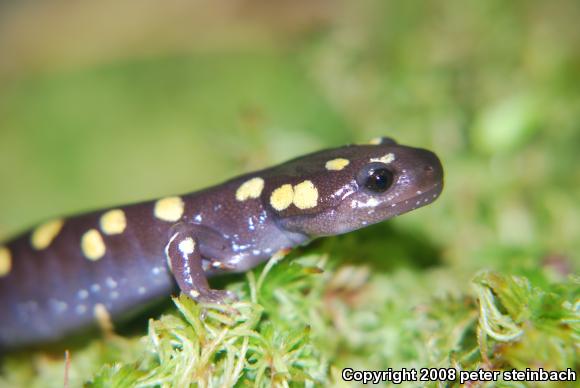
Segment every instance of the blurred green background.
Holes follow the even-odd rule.
[[[580,3],[576,1],[527,1],[443,2],[362,0],[357,2],[317,0],[288,1],[242,0],[224,2],[138,1],[3,3],[0,10],[0,237],[8,237],[48,217],[202,188],[238,174],[325,147],[364,141],[379,135],[389,135],[406,144],[429,148],[440,154],[446,170],[446,190],[435,204],[393,221],[391,228],[424,238],[440,249],[439,265],[469,275],[484,267],[526,274],[544,269],[557,277],[577,268],[580,239],[580,150]],[[467,285],[462,277],[440,286],[451,288]]]

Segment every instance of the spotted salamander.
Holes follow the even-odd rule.
[[[177,288],[196,301],[223,302],[228,295],[225,291],[209,288],[207,277],[219,274],[245,271],[268,259],[277,252],[303,244],[317,237],[344,233],[399,215],[430,203],[438,197],[443,187],[443,169],[437,156],[430,151],[400,145],[390,138],[380,138],[368,145],[351,145],[310,154],[267,169],[237,177],[219,185],[186,195],[165,197],[157,200],[96,211],[74,217],[52,219],[0,246],[0,347],[7,348],[56,341],[80,329],[94,325],[99,316],[107,315],[114,320],[168,295]]]

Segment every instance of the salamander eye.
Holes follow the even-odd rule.
[[[387,191],[391,186],[394,180],[393,173],[382,164],[378,164],[375,166],[371,165],[364,169],[360,172],[357,180],[359,184],[359,186],[363,186],[367,189],[373,192],[380,193]]]
[[[385,168],[379,168],[381,169],[372,170],[366,180],[364,184],[366,188],[374,192],[383,192],[387,190],[391,185],[393,181],[393,176],[391,172]]]

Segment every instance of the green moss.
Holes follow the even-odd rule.
[[[216,386],[247,385],[268,386],[327,385],[339,378],[342,367],[368,369],[445,367],[466,370],[504,370],[542,367],[547,370],[575,369],[579,361],[580,310],[578,304],[580,282],[574,277],[547,290],[536,287],[525,278],[490,272],[479,273],[472,281],[473,292],[454,296],[427,296],[405,298],[407,290],[441,281],[437,276],[413,280],[416,275],[403,271],[389,276],[369,273],[368,267],[337,267],[323,256],[305,256],[292,261],[285,261],[248,274],[247,280],[232,284],[230,289],[240,295],[241,301],[228,305],[200,305],[183,296],[174,299],[176,309],[149,322],[148,335],[141,338],[126,339],[115,337],[72,352],[70,378],[73,387],[83,381],[93,387],[172,386]],[[38,353],[32,361],[21,356],[7,359],[0,383],[43,387],[48,377],[54,386],[61,385],[65,369],[64,360],[41,361],[43,353]]]

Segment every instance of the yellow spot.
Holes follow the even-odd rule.
[[[106,247],[101,235],[96,229],[90,229],[82,236],[81,243],[81,247],[83,252],[87,259],[95,261],[98,260],[104,256],[106,249]]]
[[[368,144],[375,145],[380,145],[382,142],[382,138],[380,137],[374,137],[376,138],[372,138],[368,143]]]
[[[250,198],[258,198],[260,195],[264,187],[264,181],[262,178],[256,177],[245,182],[237,189],[236,194],[236,199],[239,201],[244,201]]]
[[[8,248],[4,247],[0,247],[0,277],[6,276],[10,272],[12,265],[12,257],[10,252]]]
[[[385,155],[378,158],[372,158],[371,157],[370,162],[380,162],[385,164],[389,164],[395,160],[395,157],[393,153],[389,153]]]
[[[314,185],[310,180],[306,180],[297,185],[294,186],[294,196],[293,201],[294,205],[300,209],[307,209],[315,207],[317,204],[319,194],[317,189]]]
[[[33,232],[31,236],[31,243],[33,247],[37,250],[41,250],[47,248],[52,242],[61,230],[64,224],[64,220],[60,219],[56,219],[45,223],[37,227]]]
[[[195,290],[191,290],[190,292],[190,296],[193,298],[196,298],[200,296],[200,293],[199,292]]]
[[[107,212],[101,216],[100,223],[101,230],[108,235],[112,235],[119,234],[123,233],[126,227],[126,219],[125,214],[122,210],[118,209],[114,209]]]
[[[349,160],[342,158],[338,158],[336,159],[330,160],[326,162],[325,166],[327,170],[335,171],[339,171],[345,168],[350,163]]]
[[[273,191],[270,197],[270,203],[272,207],[276,210],[281,211],[287,208],[292,204],[294,196],[294,192],[291,184],[284,184]]]
[[[111,317],[105,305],[101,303],[96,303],[93,309],[93,313],[99,327],[104,333],[109,335],[113,332],[114,328]]]
[[[193,253],[195,248],[195,243],[191,237],[188,237],[180,242],[178,246],[179,250],[184,254],[185,254],[189,255]]]
[[[155,217],[161,220],[171,222],[178,221],[182,217],[184,210],[184,204],[183,200],[179,197],[175,196],[176,197],[169,197],[158,200],[155,205],[154,209],[154,213]]]

